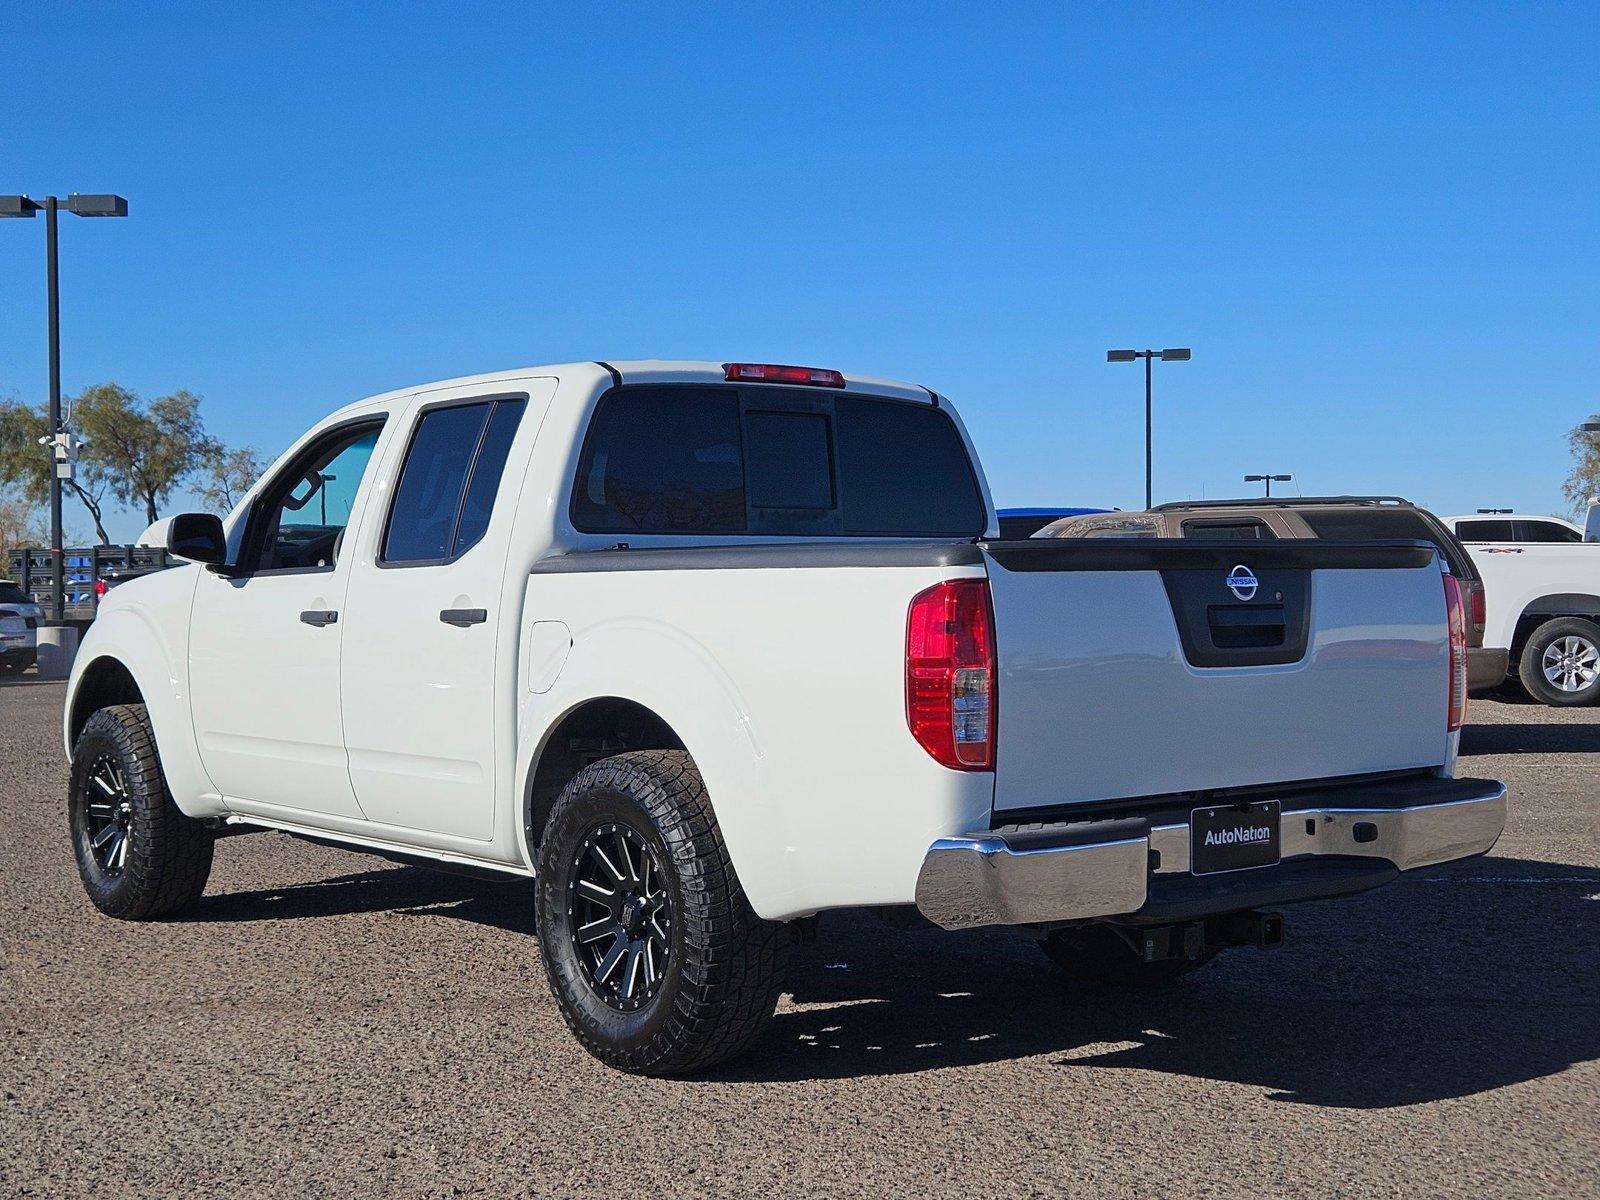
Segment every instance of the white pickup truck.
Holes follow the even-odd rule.
[[[1590,705],[1600,701],[1600,545],[1586,540],[1584,530],[1558,517],[1530,516],[1500,510],[1443,519],[1470,555],[1483,580],[1486,606],[1484,644],[1508,647],[1511,669],[1532,697],[1552,706]]]
[[[107,915],[140,920],[175,913],[202,895],[217,835],[270,828],[398,858],[533,877],[543,968],[570,1028],[604,1062],[644,1074],[696,1071],[748,1048],[775,1008],[793,935],[822,910],[866,906],[955,929],[996,924],[1022,928],[1069,972],[1131,984],[1180,975],[1228,946],[1277,943],[1282,919],[1267,906],[1364,891],[1411,869],[1486,852],[1502,832],[1504,787],[1452,776],[1465,692],[1465,636],[1458,594],[1430,547],[1408,542],[1005,541],[965,430],[947,400],[927,389],[819,369],[738,363],[572,363],[406,389],[359,402],[325,419],[284,454],[229,518],[173,517],[150,535],[197,565],[139,579],[108,594],[75,662],[65,709],[71,835],[86,891]]]

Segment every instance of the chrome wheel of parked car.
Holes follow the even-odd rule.
[[[593,829],[580,846],[570,878],[569,896],[573,945],[588,983],[609,1006],[627,1013],[652,1000],[665,976],[671,949],[671,902],[667,880],[654,848],[631,827],[611,823]]]
[[[1600,648],[1586,638],[1569,635],[1555,640],[1544,651],[1541,666],[1546,679],[1555,687],[1564,692],[1575,693],[1590,687],[1600,675]]]

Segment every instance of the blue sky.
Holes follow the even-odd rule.
[[[1138,367],[1104,363],[1108,346],[1192,345],[1194,361],[1157,368],[1157,499],[1246,492],[1245,471],[1295,472],[1305,492],[1399,492],[1451,513],[1486,505],[1558,511],[1569,427],[1600,406],[1600,9],[1593,5],[1079,5],[375,6],[10,5],[0,28],[0,192],[119,191],[131,200],[128,221],[62,220],[66,388],[114,379],[150,396],[181,386],[200,392],[214,433],[274,453],[328,409],[368,393],[459,374],[576,358],[678,357],[796,362],[912,379],[952,395],[970,425],[1000,504],[1138,505],[1142,499],[1142,387]],[[0,224],[0,395],[44,396],[43,222]]]

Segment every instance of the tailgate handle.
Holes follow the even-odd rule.
[[[1269,604],[1265,605],[1214,605],[1208,607],[1207,616],[1213,644],[1220,649],[1253,648],[1279,646],[1285,642],[1286,628],[1283,604]]]
[[[440,610],[439,618],[441,622],[459,627],[468,627],[472,625],[485,623],[487,619],[487,610],[482,608],[471,609],[465,608]]]

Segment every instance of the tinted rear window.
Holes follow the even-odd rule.
[[[808,388],[620,387],[603,397],[591,422],[580,460],[571,509],[574,527],[587,532],[746,533],[780,536],[801,535],[978,536],[985,531],[986,511],[973,469],[954,422],[933,405],[826,393]]]
[[[31,597],[18,586],[6,584],[0,586],[0,604],[27,604],[32,603]]]
[[[1458,545],[1442,526],[1438,526],[1420,511],[1413,508],[1374,508],[1363,509],[1297,509],[1298,514],[1318,537],[1340,541],[1387,540],[1414,540],[1432,544],[1444,559],[1451,573],[1461,578],[1475,579],[1479,576]]]
[[[1259,540],[1276,538],[1274,534],[1261,520],[1248,519],[1232,521],[1184,521],[1182,534],[1185,538],[1231,540]]]

